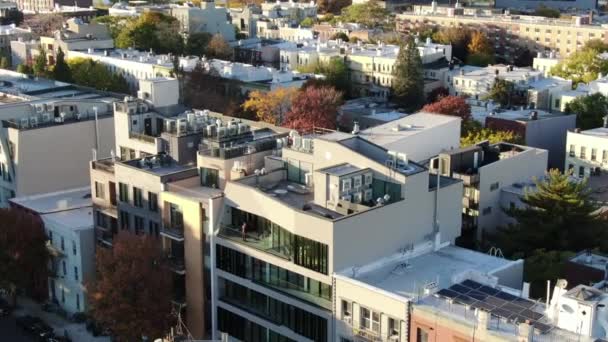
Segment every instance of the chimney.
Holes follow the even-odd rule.
[[[608,115],[607,115],[603,117],[603,126],[604,128],[608,128]]]
[[[357,120],[356,122],[355,120],[352,132],[353,135],[355,135],[359,134],[360,130],[359,124]]]

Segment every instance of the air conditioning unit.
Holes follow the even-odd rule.
[[[51,114],[49,113],[43,113],[42,116],[42,121],[43,123],[47,123],[51,121]]]
[[[364,176],[364,185],[368,186],[372,184],[373,180],[373,174],[371,173],[366,173]]]
[[[37,113],[41,113],[45,111],[45,109],[46,109],[44,104],[36,104],[35,107]]]
[[[352,196],[350,195],[343,195],[345,196],[341,196],[341,198],[343,201],[352,202]]]
[[[28,118],[22,118],[20,121],[20,127],[23,128],[28,128],[29,126],[29,122]]]
[[[352,316],[348,315],[346,315],[343,317],[343,321],[350,325],[352,325]]]
[[[308,152],[312,151],[312,139],[302,139],[302,148],[303,150]]]
[[[218,132],[218,137],[223,138],[221,137],[225,137],[227,135],[227,131],[226,127],[219,127]]]
[[[367,202],[367,201],[371,201],[373,198],[373,192],[371,188],[369,189],[364,190],[363,195],[363,200]]]
[[[349,179],[343,179],[341,183],[341,188],[342,192],[349,191],[351,190],[352,186],[352,181],[349,177]]]
[[[305,185],[309,187],[311,187],[313,184],[313,174],[309,172],[307,173],[305,173]]]
[[[36,117],[31,117],[30,119],[30,123],[31,127],[37,127],[38,125],[38,118]]]
[[[353,202],[356,203],[361,203],[362,201],[363,193],[361,192],[355,192],[353,196]]]
[[[188,123],[186,119],[178,119],[177,128],[177,133],[179,134],[186,133],[187,131]]]
[[[302,145],[302,138],[299,136],[295,136],[293,139],[293,143],[292,148],[296,149],[300,149]]]

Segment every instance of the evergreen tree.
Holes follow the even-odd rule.
[[[35,76],[42,77],[46,77],[48,71],[47,66],[46,54],[46,50],[40,48],[40,52],[36,58],[35,58],[33,66],[33,72]]]
[[[595,248],[605,249],[607,234],[605,217],[597,213],[598,206],[591,197],[591,192],[586,180],[580,181],[573,181],[570,177],[570,173],[563,174],[556,170],[550,170],[544,179],[536,181],[536,189],[532,191],[527,191],[522,200],[524,207],[520,208],[513,207],[504,210],[508,215],[514,219],[515,223],[505,228],[500,228],[496,236],[491,237],[507,256],[511,256],[516,253],[524,257],[530,256],[537,249],[568,251],[576,251]]]
[[[0,68],[5,69],[10,69],[11,65],[11,64],[8,57],[6,56],[2,56],[0,59]]]
[[[424,86],[422,62],[413,37],[410,36],[405,44],[401,45],[394,68],[393,95],[394,100],[401,106],[408,111],[417,111],[424,103]]]
[[[32,69],[29,65],[25,64],[19,64],[17,67],[17,72],[28,75],[30,75],[33,73]]]
[[[54,68],[52,72],[52,76],[55,80],[63,82],[72,83],[71,71],[65,60],[65,54],[60,47],[57,54],[56,61]]]

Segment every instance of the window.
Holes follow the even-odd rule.
[[[352,304],[350,301],[342,300],[341,299],[342,317],[343,321],[344,319],[344,318],[348,317],[350,318],[352,314]]]
[[[80,310],[80,296],[78,293],[76,296],[76,304],[77,310]]]
[[[76,281],[79,281],[79,276],[78,267],[75,266],[74,269],[74,277]]]
[[[104,184],[97,182],[95,182],[95,194],[96,198],[101,198],[101,199],[105,198],[105,191]]]
[[[77,254],[77,250],[76,243],[73,239],[72,241],[72,249],[73,255],[76,255]]]
[[[143,200],[142,191],[140,188],[134,187],[133,188],[133,200],[134,206],[139,207],[143,207]]]
[[[65,251],[65,242],[64,237],[61,237],[61,241],[60,246],[61,244],[61,250],[64,251]]]
[[[586,159],[586,147],[582,146],[580,152],[580,158],[582,159]]]
[[[171,228],[179,228],[183,227],[183,215],[181,211],[181,209],[178,205],[171,203],[170,206],[169,210],[170,216],[170,222]]]
[[[560,106],[560,99],[556,99],[555,102],[554,108],[558,108],[559,110]]]
[[[67,276],[67,269],[66,262],[64,261],[62,261],[62,265],[63,275],[66,276]]]
[[[490,186],[490,191],[494,191],[498,189],[499,187],[499,182],[494,182],[496,183],[492,183]]]
[[[483,215],[487,215],[491,214],[492,210],[492,207],[487,207],[483,209],[482,213]]]
[[[135,233],[139,235],[140,234],[144,234],[144,220],[142,217],[134,215],[134,223]]]
[[[399,336],[400,334],[400,324],[399,320],[394,319],[389,317],[388,320],[388,335],[391,336]]]
[[[363,329],[372,331],[378,333],[380,332],[380,314],[361,306],[361,311],[360,324]]]
[[[608,150],[603,150],[602,153],[602,162],[604,163],[608,162]]]
[[[119,200],[122,202],[127,202],[129,201],[128,190],[128,185],[123,183],[119,183]]]
[[[416,333],[416,342],[428,342],[429,338],[429,335],[427,331],[419,327],[418,326]]]
[[[214,188],[219,188],[219,171],[220,170],[202,167],[199,169],[200,173],[200,180],[201,186],[209,187]]]
[[[571,157],[575,157],[575,145],[571,144],[569,150],[569,156]]]
[[[129,230],[129,213],[124,211],[120,211],[120,221],[121,229],[124,230]]]
[[[61,295],[62,303],[65,303],[65,290],[63,287],[61,290]]]
[[[149,221],[149,234],[155,236],[159,237],[159,223],[153,221]]]
[[[150,211],[154,212],[158,212],[158,198],[157,194],[152,192],[148,192],[148,206]]]
[[[579,166],[579,177],[582,178],[584,177],[585,173],[585,168],[583,166]]]
[[[597,149],[593,148],[591,150],[591,161],[596,161],[597,155]]]

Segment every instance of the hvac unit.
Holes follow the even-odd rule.
[[[208,137],[212,137],[215,136],[216,132],[216,127],[218,127],[214,124],[211,124],[206,127],[207,135]]]
[[[365,189],[363,193],[363,200],[367,202],[367,201],[371,201],[373,197],[373,193],[371,188],[369,189]]]
[[[313,184],[313,174],[309,172],[305,173],[305,184],[307,187],[311,187]]]
[[[358,175],[353,177],[353,186],[355,190],[355,191],[359,191],[361,189],[362,185],[362,176],[360,175]]]
[[[227,131],[226,127],[219,127],[218,132],[218,137],[221,138],[225,137],[227,135]]]
[[[352,181],[349,177],[348,179],[342,179],[341,184],[341,188],[342,192],[346,192],[351,190],[352,186]]]
[[[30,126],[33,127],[37,127],[38,125],[38,118],[36,117],[30,117]]]
[[[363,194],[360,191],[353,194],[353,202],[356,203],[361,203],[362,201]]]
[[[46,109],[44,104],[36,104],[35,107],[37,113],[41,113],[45,111],[45,109]]]
[[[43,123],[47,123],[51,121],[51,114],[49,113],[43,113],[42,116],[42,121]]]
[[[312,139],[310,139],[304,138],[306,139],[302,139],[302,149],[307,152],[311,152],[312,150]]]
[[[299,136],[295,136],[293,139],[293,141],[292,148],[296,149],[296,150],[301,148],[302,144],[302,138]]]
[[[276,139],[276,149],[279,150],[283,147],[283,140],[281,139]]]
[[[343,201],[352,202],[352,196],[350,195],[343,195],[345,196],[341,196],[341,198]]]
[[[165,127],[165,131],[168,132],[172,133],[173,132],[176,130],[176,121],[171,119],[164,121]]]
[[[178,119],[177,128],[177,134],[187,133],[187,120],[185,119]]]
[[[249,131],[249,126],[247,124],[239,123],[238,126],[238,134],[243,134]]]
[[[23,128],[28,128],[29,126],[29,122],[28,118],[22,118],[20,121],[20,127]]]
[[[367,173],[363,176],[364,178],[364,185],[366,186],[370,186],[372,184],[373,180],[373,174],[371,173]]]
[[[231,136],[237,135],[238,131],[238,127],[237,124],[233,123],[230,123],[228,126],[228,131]]]

